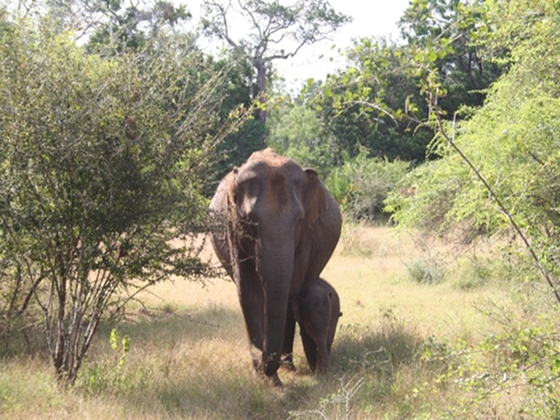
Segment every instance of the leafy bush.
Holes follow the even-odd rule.
[[[411,279],[419,283],[431,284],[435,284],[439,283],[443,281],[445,277],[445,271],[443,267],[435,261],[430,259],[420,259],[413,262],[407,266],[409,275]]]
[[[325,133],[321,122],[316,113],[306,105],[281,104],[278,115],[273,114],[271,128],[267,140],[267,144],[279,153],[290,157],[303,166],[310,167],[316,170],[323,179],[329,172],[337,163],[338,147],[330,136]]]
[[[557,333],[558,315],[554,309],[543,310],[542,301],[538,308],[539,314],[527,315],[528,306],[522,305],[521,309],[516,311],[504,305],[488,303],[481,307],[486,314],[497,322],[498,330],[477,343],[460,340],[446,344],[445,352],[434,351],[433,346],[427,347],[422,357],[423,363],[441,366],[440,373],[422,387],[414,390],[415,397],[437,394],[440,389],[454,389],[457,394],[471,396],[456,401],[448,406],[432,407],[438,418],[450,418],[465,419],[480,417],[543,419],[555,419],[560,417],[560,395],[557,384],[560,373],[560,340]],[[534,291],[529,293],[534,302]],[[507,399],[507,404],[503,404],[502,398]]]
[[[439,387],[458,387],[461,394],[472,396],[438,411],[441,418],[560,418],[560,395],[558,391],[560,340],[558,336],[558,285],[560,269],[560,214],[557,203],[560,196],[560,86],[557,75],[560,41],[558,5],[544,0],[514,2],[498,1],[489,6],[490,23],[478,31],[476,38],[484,41],[489,53],[499,51],[500,59],[512,67],[490,88],[486,103],[466,120],[467,113],[458,113],[456,124],[444,124],[435,98],[442,95],[441,82],[432,72],[426,75],[425,86],[429,92],[434,110],[432,121],[437,121],[439,133],[432,146],[442,158],[411,172],[407,181],[420,185],[413,198],[405,200],[394,192],[387,201],[387,209],[394,212],[394,219],[402,225],[418,227],[436,233],[456,233],[459,227],[469,226],[465,240],[480,235],[522,236],[524,241],[510,240],[504,254],[522,255],[520,245],[528,249],[533,259],[533,267],[524,266],[520,272],[523,282],[517,285],[520,291],[514,300],[514,305],[496,304],[483,307],[488,317],[496,321],[500,328],[480,343],[464,343],[456,348],[454,357],[448,359],[448,370],[432,384],[436,392]],[[534,281],[537,272],[546,278],[546,286]],[[502,412],[495,412],[499,404]]]
[[[554,45],[560,46],[560,34],[557,23],[557,12],[548,2],[538,2],[531,6],[519,4],[512,5],[508,15],[500,14],[496,23],[500,29],[487,42],[513,49],[511,57],[515,58],[510,71],[491,87],[485,105],[474,113],[471,118],[442,127],[454,138],[454,142],[486,180],[488,184],[523,230],[541,245],[547,261],[557,260],[560,255],[556,246],[560,237],[560,218],[556,203],[560,195],[560,157],[557,152],[560,148],[560,85],[555,74],[558,54],[551,56],[546,51],[559,51]],[[394,220],[401,224],[437,232],[450,231],[460,224],[469,225],[471,234],[486,235],[511,229],[510,223],[486,188],[462,159],[447,143],[443,136],[439,136],[431,146],[442,158],[419,167],[410,173],[406,181],[420,186],[413,198],[405,200],[394,190],[387,202],[387,210],[394,211]],[[524,8],[537,7],[542,15],[551,19],[523,22]],[[516,42],[503,41],[500,37],[514,37]]]
[[[367,152],[364,150],[353,159],[346,158],[343,165],[334,169],[326,180],[327,187],[340,204],[344,212],[354,219],[361,219],[372,220],[383,211],[383,203],[389,192],[394,189],[398,182],[408,171],[410,164],[398,160],[391,162],[385,159],[367,157]]]
[[[124,369],[131,346],[129,335],[124,335],[121,341],[117,329],[112,329],[110,335],[110,344],[113,354],[108,356],[106,360],[88,365],[80,377],[78,385],[89,392],[96,393],[111,392],[116,393],[121,392],[124,394],[134,388],[136,384],[136,378],[132,378],[135,372],[129,372]]]
[[[48,348],[59,379],[73,383],[102,316],[109,308],[117,310],[140,290],[172,276],[201,278],[213,270],[198,258],[202,247],[194,242],[194,234],[202,230],[206,219],[206,201],[201,193],[201,179],[210,161],[217,142],[227,133],[226,125],[215,116],[222,97],[221,76],[184,72],[189,67],[197,68],[198,56],[189,54],[189,40],[177,38],[155,41],[153,49],[110,57],[87,53],[74,42],[70,34],[53,32],[47,20],[35,26],[30,22],[0,14],[0,128],[0,269],[3,297],[0,315],[6,319],[20,315],[34,298],[43,315]],[[10,335],[8,321],[0,323],[0,331]]]

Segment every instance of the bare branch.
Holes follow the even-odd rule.
[[[257,21],[254,13],[251,12],[242,0],[238,0],[238,2],[239,6],[242,11],[242,16],[243,14],[248,20],[252,21],[253,25],[254,28],[258,30],[259,34],[259,39],[265,38],[264,37],[264,35],[262,31],[260,26]]]

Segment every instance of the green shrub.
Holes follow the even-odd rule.
[[[440,263],[432,259],[425,258],[421,258],[407,265],[408,273],[411,279],[418,283],[433,284],[441,283],[445,278],[445,269]]]
[[[390,192],[405,175],[410,167],[410,163],[397,160],[390,163],[387,159],[373,158],[367,158],[367,151],[363,150],[359,155],[351,159],[346,157],[343,165],[333,170],[326,181],[327,187],[340,204],[344,212],[354,219],[361,219],[372,220],[383,212],[384,201]]]
[[[490,260],[482,260],[475,258],[470,258],[458,262],[457,267],[454,271],[452,276],[453,278],[453,286],[462,290],[468,290],[483,286],[492,276],[493,268]]]
[[[14,326],[7,322],[28,310],[30,300],[36,301],[41,310],[48,349],[59,379],[73,384],[102,317],[119,308],[142,289],[175,276],[201,280],[214,272],[210,264],[200,259],[201,247],[194,242],[197,234],[205,229],[207,200],[202,195],[202,181],[215,152],[216,145],[233,127],[216,117],[225,92],[223,76],[210,72],[203,77],[199,72],[188,73],[187,69],[197,68],[199,56],[193,52],[188,38],[156,39],[145,50],[108,57],[100,54],[89,54],[75,42],[71,32],[56,32],[48,19],[33,25],[33,21],[5,16],[0,7],[0,110],[0,206],[1,210],[0,249],[0,334]]]

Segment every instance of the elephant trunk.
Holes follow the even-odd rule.
[[[293,238],[287,239],[276,236],[261,243],[261,253],[263,257],[259,262],[259,272],[263,283],[264,301],[264,327],[265,332],[262,359],[263,367],[265,375],[279,382],[276,372],[280,364],[280,358],[282,352],[287,311],[293,271],[294,249],[292,244]]]

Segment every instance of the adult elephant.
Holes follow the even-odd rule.
[[[273,150],[267,149],[252,154],[245,164],[232,170],[220,183],[210,205],[210,209],[217,215],[219,226],[214,232],[212,239],[214,249],[220,261],[236,285],[253,357],[253,366],[255,371],[261,370],[277,387],[282,385],[277,373],[282,354],[291,362],[295,325],[291,303],[306,282],[318,277],[330,258],[339,240],[342,221],[339,207],[314,170],[302,168],[291,159],[277,155]],[[253,347],[260,351],[260,355],[253,352]]]

